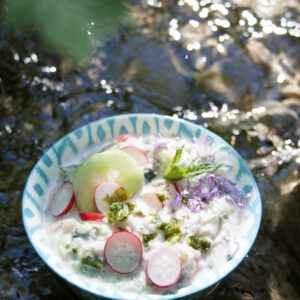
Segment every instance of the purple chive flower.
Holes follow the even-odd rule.
[[[193,140],[196,145],[198,154],[199,156],[198,161],[199,163],[203,162],[208,163],[214,163],[215,161],[215,150],[212,154],[210,149],[210,142],[211,142],[209,137],[208,135],[205,139],[204,143],[201,143],[199,139],[195,137],[193,137]]]
[[[192,187],[189,181],[186,184],[182,192],[182,197],[187,197],[190,208],[192,212],[196,212],[206,207],[207,203],[213,200],[215,196],[222,197],[226,201],[230,202],[232,205],[238,208],[244,208],[247,204],[251,197],[251,194],[246,194],[238,188],[236,183],[235,183],[229,179],[220,176],[216,176],[213,174],[206,174],[200,178],[197,184]]]
[[[206,207],[206,204],[212,200],[218,193],[218,183],[216,179],[216,176],[212,174],[208,174],[206,175],[201,177],[199,180],[198,184],[192,188],[189,189],[190,191],[188,196],[189,200],[189,204],[191,208],[192,211],[195,212],[200,210]]]
[[[199,184],[193,189],[200,192],[199,195],[200,196],[202,201],[207,203],[211,201],[218,193],[218,182],[216,176],[212,174],[208,174],[199,179]]]
[[[156,151],[166,146],[167,145],[166,142],[159,142],[161,143],[156,143],[154,146],[154,151]]]
[[[233,240],[231,239],[225,238],[225,239],[227,243],[227,253],[228,259],[232,258],[237,251],[239,247],[239,244],[236,237],[235,236]]]
[[[247,204],[251,198],[251,194],[246,194],[241,190],[237,187],[237,184],[228,179],[223,177],[219,177],[219,184],[221,196],[222,194],[226,200],[230,202],[235,206],[238,208],[244,208]]]
[[[181,206],[182,202],[182,194],[180,192],[176,192],[173,199],[171,204],[171,208],[175,210],[179,208]]]
[[[194,197],[189,199],[189,205],[192,212],[197,212],[206,207],[206,204],[203,202],[202,201],[200,197]]]

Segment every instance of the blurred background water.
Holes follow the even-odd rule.
[[[251,252],[236,270],[226,277],[207,299],[273,299],[300,299],[300,167],[300,38],[300,3],[296,0],[236,0],[228,1],[206,0],[180,0],[176,1],[158,0],[132,0],[127,3],[135,23],[121,26],[116,33],[100,45],[87,66],[74,65],[69,58],[57,54],[39,42],[34,31],[25,33],[8,25],[4,18],[7,8],[5,2],[0,2],[0,179],[0,299],[77,299],[75,295],[46,267],[30,245],[23,228],[21,214],[21,199],[24,186],[31,169],[44,152],[58,139],[79,126],[98,119],[122,113],[144,112],[165,114],[190,120],[215,132],[232,145],[246,161],[254,174],[259,186],[263,203],[263,216],[260,232]]]

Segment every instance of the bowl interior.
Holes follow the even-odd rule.
[[[186,296],[205,289],[219,281],[235,268],[248,253],[256,237],[259,228],[261,217],[261,200],[256,183],[246,164],[234,149],[222,139],[207,129],[189,122],[165,116],[148,114],[133,114],[131,115],[122,115],[96,121],[75,130],[61,139],[50,148],[36,164],[29,177],[24,190],[22,204],[22,212],[25,229],[31,243],[38,254],[51,269],[71,284],[95,295],[103,296],[116,299],[124,299],[137,298],[135,294],[119,292],[105,287],[93,286],[85,279],[66,268],[61,258],[52,252],[45,235],[45,231],[42,225],[43,204],[49,192],[51,180],[59,171],[59,167],[69,161],[80,152],[90,149],[100,144],[113,139],[121,134],[128,133],[139,135],[160,134],[164,136],[177,136],[191,139],[195,136],[201,141],[210,138],[210,146],[219,145],[230,177],[234,178],[245,193],[252,192],[252,198],[248,205],[251,215],[251,221],[247,223],[243,229],[243,245],[231,260],[227,262],[221,269],[196,283],[188,286],[182,286],[175,294],[167,293],[160,295],[138,295],[144,299],[151,299],[162,298],[169,299]]]

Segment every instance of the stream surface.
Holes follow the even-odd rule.
[[[22,224],[21,201],[24,185],[33,166],[47,149],[62,136],[84,124],[102,118],[123,113],[157,113],[180,117],[206,127],[219,135],[233,146],[247,162],[257,181],[262,198],[263,212],[261,227],[255,244],[247,257],[206,299],[248,300],[253,299],[273,300],[300,299],[300,125],[300,3],[296,0],[234,0],[230,1],[196,0],[162,1],[156,0],[129,1],[136,25],[123,27],[99,48],[87,68],[74,67],[69,60],[55,55],[43,47],[32,34],[25,34],[11,28],[3,21],[4,5],[0,4],[0,213],[0,299],[77,299],[76,295],[43,263],[29,243]]]

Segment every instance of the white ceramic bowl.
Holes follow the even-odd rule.
[[[253,176],[245,163],[236,151],[220,137],[208,130],[196,124],[182,120],[165,116],[153,114],[127,114],[99,120],[75,130],[61,139],[50,148],[37,163],[33,169],[28,179],[24,190],[22,204],[22,212],[25,229],[31,243],[38,254],[51,269],[65,280],[81,295],[86,298],[92,298],[103,297],[115,299],[173,299],[179,297],[183,297],[202,292],[213,286],[233,270],[243,259],[249,251],[256,237],[260,225],[261,215],[261,201],[259,191]],[[45,236],[45,230],[42,225],[43,204],[51,180],[59,171],[59,167],[79,153],[100,143],[111,140],[124,133],[136,135],[160,134],[164,136],[177,136],[191,139],[195,136],[202,141],[209,137],[213,146],[219,144],[230,175],[246,193],[251,192],[252,198],[248,205],[253,220],[243,230],[243,242],[244,246],[239,248],[233,259],[225,263],[223,267],[216,273],[189,286],[183,286],[175,293],[165,293],[161,295],[133,294],[110,289],[104,286],[97,286],[90,284],[87,278],[83,279],[80,275],[71,272],[65,267],[61,258],[53,252]]]

